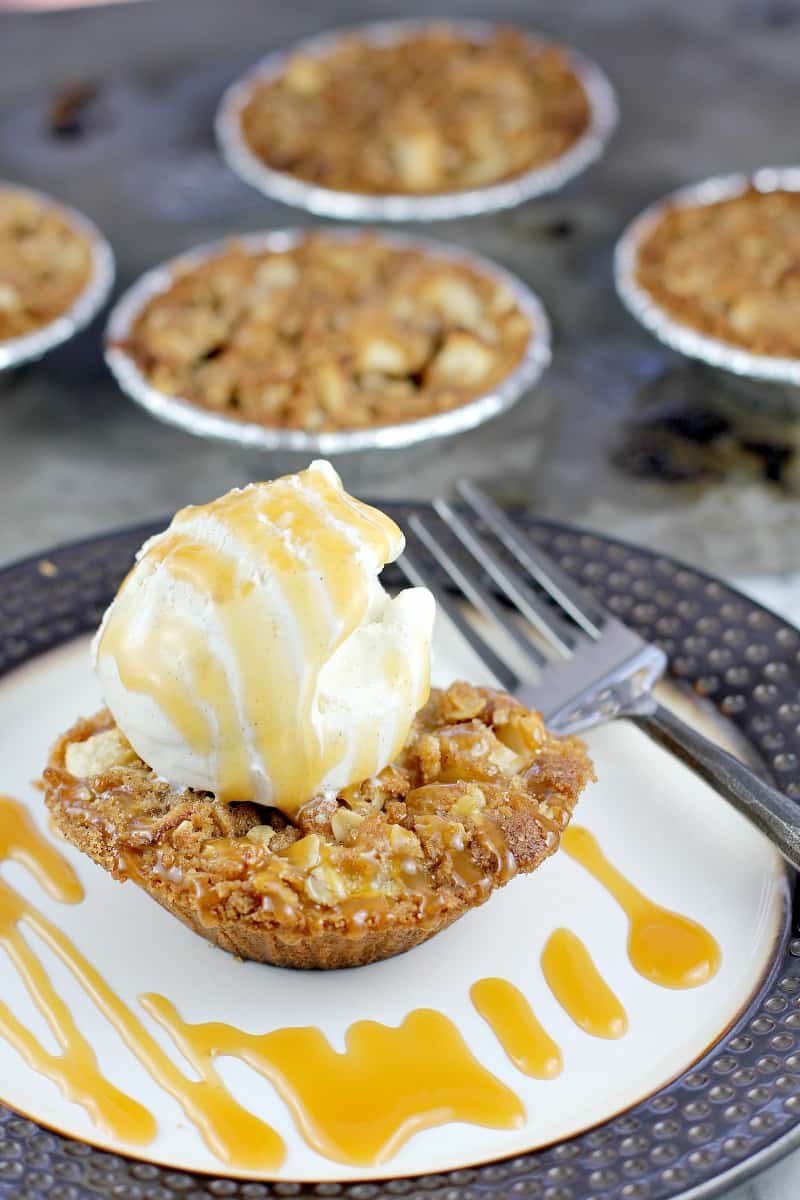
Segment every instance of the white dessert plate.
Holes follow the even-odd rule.
[[[690,990],[671,990],[653,984],[634,971],[626,952],[627,919],[615,899],[576,862],[560,852],[531,876],[516,879],[483,906],[411,953],[366,968],[329,972],[293,972],[236,960],[185,929],[131,883],[120,885],[49,830],[41,794],[34,785],[53,740],[79,715],[92,713],[101,703],[88,661],[88,637],[68,635],[93,620],[116,555],[137,542],[118,534],[115,553],[86,555],[73,570],[54,553],[37,574],[53,608],[37,653],[17,626],[17,655],[29,660],[0,675],[0,791],[23,802],[36,824],[72,864],[86,892],[82,903],[68,906],[50,898],[20,863],[3,862],[1,877],[64,931],[189,1079],[194,1070],[139,1002],[144,993],[164,994],[188,1023],[223,1021],[252,1033],[313,1025],[342,1053],[349,1025],[363,1019],[397,1027],[413,1009],[434,1009],[451,1019],[476,1061],[519,1098],[526,1114],[515,1129],[498,1129],[448,1122],[416,1133],[374,1163],[347,1164],[314,1149],[273,1085],[238,1059],[221,1057],[216,1064],[226,1087],[244,1107],[274,1128],[287,1147],[283,1164],[258,1171],[218,1157],[174,1100],[157,1084],[61,963],[28,927],[25,934],[91,1045],[105,1076],[154,1115],[158,1132],[146,1147],[113,1137],[0,1037],[0,1099],[6,1106],[72,1139],[183,1172],[255,1179],[351,1183],[455,1171],[524,1156],[543,1147],[581,1146],[575,1136],[632,1110],[655,1114],[679,1111],[674,1079],[709,1110],[727,1096],[729,1124],[738,1120],[730,1078],[754,1044],[740,1033],[742,1015],[758,1020],[766,982],[780,969],[788,939],[789,893],[786,871],[773,848],[703,783],[623,721],[588,735],[598,777],[578,804],[575,821],[594,833],[611,862],[649,898],[704,925],[718,941],[723,959],[714,979]],[[615,1039],[592,1036],[577,1026],[557,1001],[544,978],[539,957],[549,936],[562,925],[578,935],[628,1014],[628,1033]],[[515,1067],[469,998],[473,983],[496,976],[516,984],[563,1053],[563,1071],[555,1079],[530,1078]],[[5,953],[0,956],[0,996],[14,1015],[50,1052],[58,1051],[51,1027],[34,1007],[19,972]],[[435,681],[443,684],[458,676],[489,683],[486,672],[448,628],[438,628],[435,649]],[[690,1126],[700,1138],[703,1122],[658,1118],[667,1135],[651,1145],[674,1143],[675,1158],[692,1152]],[[708,582],[722,597],[704,603],[722,633],[737,623],[724,617],[727,590]],[[715,1047],[715,1067],[691,1067]],[[663,575],[663,596],[680,586]],[[791,1008],[792,987],[786,987],[783,1009]],[[88,591],[75,601],[84,575]],[[785,1049],[795,1035],[784,1030]]]

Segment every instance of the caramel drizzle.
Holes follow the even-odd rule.
[[[111,1132],[123,1130],[129,1141],[142,1145],[155,1137],[156,1124],[148,1111],[104,1078],[98,1067],[95,1052],[76,1025],[67,1006],[56,993],[39,958],[17,928],[23,920],[60,957],[60,931],[4,881],[0,879],[0,942],[59,1044],[61,1054],[49,1052],[0,1000],[0,1035],[16,1049],[30,1067],[56,1083],[68,1099],[84,1106],[95,1124]],[[83,887],[66,859],[40,835],[26,809],[9,797],[0,797],[0,860],[13,860],[24,866],[51,897],[63,903],[76,904],[84,898]]]
[[[271,1082],[288,1106],[303,1137],[321,1155],[353,1166],[386,1163],[415,1133],[456,1120],[501,1129],[519,1128],[526,1115],[520,1099],[473,1057],[454,1024],[442,1014],[428,1009],[413,1010],[396,1029],[373,1021],[357,1021],[347,1031],[345,1053],[336,1052],[318,1028],[286,1028],[255,1035],[220,1022],[189,1024],[165,997],[149,993],[140,999],[145,1011],[164,1028],[200,1078],[188,1080],[72,941],[35,907],[0,878],[0,942],[58,1042],[61,1054],[49,1053],[0,1000],[0,1033],[33,1069],[55,1082],[69,1100],[81,1105],[98,1127],[114,1138],[138,1146],[152,1141],[158,1131],[153,1114],[103,1076],[92,1048],[48,978],[46,969],[19,929],[23,924],[57,956],[156,1083],[177,1100],[216,1157],[239,1170],[261,1172],[277,1169],[285,1158],[285,1146],[275,1130],[238,1104],[215,1069],[218,1056],[235,1056]],[[570,930],[557,929],[548,940],[540,959],[545,979],[564,1010],[587,1034],[616,1039],[627,1031],[627,1016],[617,997],[601,977],[585,946]],[[470,997],[519,1071],[539,1079],[553,1079],[562,1069],[561,1051],[538,1021],[524,995],[508,981],[490,977],[474,983]],[[83,899],[81,884],[66,859],[40,834],[22,804],[0,796],[0,858],[22,863],[51,897],[67,904]],[[627,906],[633,924],[640,912],[665,914],[682,931],[687,920],[654,906],[607,862],[591,834],[577,827],[564,846]],[[647,931],[639,941],[650,948]]]
[[[25,921],[64,961],[57,930],[38,912],[25,904],[15,892],[0,880],[0,943],[24,982],[28,992],[58,1041],[61,1053],[51,1054],[4,1004],[0,1001],[0,1035],[16,1049],[30,1067],[56,1083],[67,1098],[83,1107],[97,1126],[134,1144],[146,1144],[154,1138],[157,1131],[156,1122],[148,1110],[108,1081],[100,1071],[94,1050],[76,1025],[69,1009],[56,992],[40,960],[17,928],[17,922]]]
[[[214,1075],[214,1059],[225,1055],[239,1058],[272,1083],[289,1108],[303,1137],[314,1150],[330,1159],[351,1165],[379,1165],[389,1160],[415,1133],[456,1120],[499,1129],[519,1128],[525,1121],[525,1109],[517,1096],[473,1057],[452,1021],[435,1010],[415,1009],[395,1028],[364,1019],[347,1029],[345,1053],[336,1052],[318,1028],[286,1028],[263,1034],[251,1034],[224,1023],[188,1024],[165,997],[152,994],[141,997],[142,1006],[167,1032],[203,1080]]]
[[[687,917],[657,905],[636,888],[606,857],[594,836],[584,827],[572,826],[562,835],[562,847],[567,854],[582,865],[613,897],[622,908],[629,920],[627,950],[631,963],[640,974],[652,982],[666,988],[683,989],[699,986],[709,981],[718,972],[721,961],[721,952],[718,943],[704,927]]]
[[[168,531],[149,546],[137,570],[162,568],[212,602],[215,618],[231,650],[241,690],[241,705],[236,702],[224,665],[213,656],[202,633],[178,617],[156,623],[137,622],[135,600],[124,584],[101,634],[97,657],[112,656],[124,686],[152,697],[192,747],[206,757],[218,746],[228,748],[220,763],[218,797],[229,802],[261,795],[242,730],[252,730],[258,758],[265,763],[275,791],[263,799],[293,816],[348,749],[341,735],[322,740],[311,715],[320,669],[364,617],[369,603],[369,572],[354,554],[354,539],[370,547],[379,562],[388,560],[401,534],[390,518],[347,495],[320,472],[304,471],[296,479],[275,480],[266,490],[253,487],[231,493],[207,506],[181,510]],[[232,534],[239,552],[248,552],[253,561],[267,563],[288,611],[295,621],[302,646],[299,656],[249,578],[240,576],[238,556],[197,541],[190,528],[199,513]],[[416,681],[412,666],[396,655],[382,665],[387,677],[419,708],[427,697],[427,677]],[[380,769],[380,723],[377,718],[359,731],[360,752],[352,774],[362,780]],[[191,663],[192,680],[180,679],[176,663]],[[297,696],[296,710],[287,721],[286,697]]]
[[[618,998],[600,974],[583,942],[571,930],[560,928],[551,934],[542,952],[541,965],[546,980],[559,1004],[578,1026],[592,1036],[613,1039],[621,1038],[627,1031],[628,1022],[626,1013]]]
[[[25,867],[47,894],[57,901],[68,904],[76,904],[83,900],[84,892],[78,877],[64,856],[41,835],[25,807],[10,797],[0,795],[0,861],[14,861]]]
[[[270,1169],[281,1165],[285,1155],[284,1143],[272,1128],[240,1106],[217,1079],[188,1080],[70,939],[45,916],[4,881],[0,880],[0,943],[19,972],[32,999],[49,1024],[63,1052],[51,1055],[0,1001],[0,1033],[25,1059],[31,1067],[56,1083],[68,1099],[81,1105],[100,1129],[113,1138],[139,1146],[153,1140],[158,1128],[151,1113],[105,1078],[99,1068],[94,1051],[76,1025],[70,1011],[56,991],[44,967],[19,930],[21,923],[34,932],[68,969],[92,1002],[164,1091],[176,1099],[213,1152],[225,1162],[247,1169]],[[81,886],[65,858],[38,833],[23,806],[7,797],[0,804],[0,854],[25,864],[50,895],[69,904],[83,897]]]
[[[33,1000],[52,1028],[63,1053],[51,1055],[0,1001],[0,1034],[39,1072],[54,1081],[68,1099],[81,1105],[98,1127],[115,1139],[139,1146],[154,1140],[158,1128],[151,1113],[103,1076],[93,1050],[55,990],[43,965],[18,929],[24,923],[52,950],[158,1085],[175,1098],[217,1158],[238,1169],[262,1172],[277,1169],[285,1159],[285,1145],[275,1130],[235,1102],[215,1068],[219,1055],[238,1056],[271,1082],[288,1105],[305,1140],[323,1155],[355,1166],[386,1162],[416,1132],[455,1120],[504,1129],[520,1127],[526,1116],[521,1100],[473,1057],[453,1023],[441,1013],[422,1009],[411,1011],[397,1029],[363,1020],[347,1029],[345,1054],[335,1052],[319,1029],[281,1029],[259,1036],[219,1023],[188,1025],[164,996],[142,996],[144,1010],[166,1028],[200,1079],[189,1080],[67,936],[12,888],[0,879],[0,942],[19,972]],[[54,899],[76,903],[84,894],[68,862],[37,831],[23,806],[7,798],[0,801],[0,854],[25,864]]]
[[[493,1031],[514,1066],[523,1073],[538,1079],[553,1079],[563,1071],[563,1058],[560,1049],[540,1023],[523,993],[510,982],[501,978],[489,977],[478,981],[471,987],[470,996],[476,1009]]]

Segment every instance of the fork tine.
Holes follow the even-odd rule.
[[[437,598],[437,609],[443,612],[494,676],[501,688],[513,693],[520,687],[521,679],[497,654],[466,617],[453,597],[439,589],[435,570],[423,567],[424,558],[416,553],[416,543],[424,544],[413,531],[407,534],[405,551],[397,563],[412,585],[427,587],[435,593]],[[410,543],[414,545],[414,549],[409,548]]]
[[[462,479],[456,486],[459,495],[496,535],[518,562],[527,569],[540,585],[562,609],[593,639],[598,638],[609,615],[601,605],[570,579],[554,561],[526,538],[500,508],[474,484]]]
[[[574,626],[568,624],[557,611],[542,603],[520,573],[503,562],[494,550],[474,532],[453,508],[444,499],[437,499],[432,503],[436,512],[484,569],[490,578],[506,595],[511,602],[531,624],[545,636],[549,644],[565,656],[569,656],[574,649],[576,640]]]
[[[504,632],[521,652],[539,668],[550,661],[532,641],[509,617],[508,611],[502,607],[482,581],[473,560],[460,562],[452,555],[436,532],[424,518],[415,516],[410,519],[412,527],[431,553],[435,556],[451,579],[475,608]]]

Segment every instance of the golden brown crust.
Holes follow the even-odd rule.
[[[326,56],[295,55],[279,77],[256,85],[242,113],[242,132],[252,151],[272,168],[332,189],[372,194],[453,192],[488,185],[549,162],[564,153],[586,129],[590,116],[588,97],[563,51],[540,45],[517,29],[500,30],[484,42],[473,41],[442,24],[413,33],[390,45],[377,46],[357,37],[343,37]]]
[[[57,205],[49,204],[15,190],[0,188],[0,341],[23,336],[53,321],[71,307],[88,282],[91,270],[91,247],[85,235],[75,228]]]
[[[395,245],[376,235],[340,239],[310,234],[285,251],[252,252],[235,241],[207,262],[177,275],[168,289],[152,298],[138,316],[123,347],[156,389],[227,416],[270,427],[303,429],[310,432],[357,429],[411,421],[455,408],[488,391],[513,370],[524,354],[531,335],[531,325],[506,287],[460,263]]]
[[[708,205],[675,205],[666,209],[639,247],[636,268],[638,282],[672,318],[709,336],[740,346],[756,354],[800,358],[800,193],[783,191],[764,193],[751,189],[739,196]]]
[[[539,718],[502,693],[459,683],[437,692],[418,715],[401,757],[377,777],[338,794],[316,798],[302,810],[296,827],[276,812],[247,803],[222,804],[206,793],[173,790],[133,754],[107,711],[77,723],[57,741],[44,774],[46,802],[55,824],[68,839],[118,879],[132,879],[194,931],[239,956],[285,966],[323,968],[360,965],[393,955],[419,944],[486,899],[516,873],[532,871],[556,849],[580,791],[594,773],[582,742],[549,736]],[[99,773],[72,774],[66,763],[89,763],[95,746],[101,756]],[[121,765],[108,767],[109,743],[117,740]]]

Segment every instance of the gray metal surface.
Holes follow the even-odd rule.
[[[541,386],[542,408],[522,404],[489,425],[439,446],[363,456],[340,464],[347,482],[375,496],[431,496],[443,491],[444,476],[471,475],[504,499],[531,503],[539,512],[645,542],[723,572],[800,567],[795,425],[719,415],[723,387],[639,328],[613,295],[612,248],[624,225],[650,201],[682,184],[717,173],[794,160],[797,154],[795,110],[800,7],[795,0],[607,1],[503,0],[491,8],[492,18],[514,19],[583,50],[607,71],[618,93],[622,120],[603,160],[561,191],[507,213],[437,224],[432,234],[487,254],[521,275],[541,295],[555,325],[555,359]],[[335,24],[423,13],[427,6],[380,0],[311,0],[291,7],[260,0],[163,0],[43,15],[0,14],[0,175],[45,188],[87,213],[109,237],[117,255],[120,290],[150,266],[193,245],[231,232],[302,222],[303,216],[258,195],[222,164],[213,140],[213,115],[225,87],[265,52]],[[198,439],[156,423],[122,396],[103,363],[97,325],[39,363],[0,380],[0,560],[111,525],[152,516],[297,463]],[[59,87],[77,79],[98,84],[69,135],[48,133],[48,110]],[[479,0],[441,0],[438,12],[487,16]]]

